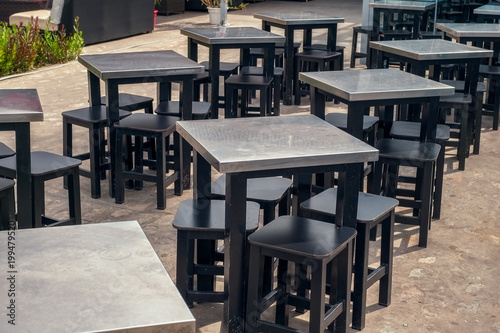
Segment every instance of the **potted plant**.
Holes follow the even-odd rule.
[[[208,10],[210,24],[218,25],[221,21],[221,15],[220,0],[201,0],[202,5],[206,6]]]

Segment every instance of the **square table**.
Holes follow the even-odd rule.
[[[340,186],[337,207],[336,223],[351,226],[356,226],[358,189],[360,180],[358,168],[365,162],[378,160],[378,151],[372,147],[313,115],[211,120],[200,122],[179,121],[176,128],[180,134],[194,149],[194,199],[205,199],[211,197],[211,167],[226,175],[226,234],[225,239],[224,286],[227,296],[224,306],[223,328],[230,332],[244,332],[245,306],[245,285],[246,270],[244,262],[246,242],[244,226],[247,184],[247,178],[293,174],[309,179],[309,192],[305,195],[310,195],[310,179],[312,173],[336,171],[340,170],[345,177]]]
[[[477,21],[479,22],[483,22],[491,20],[495,20],[495,21],[500,19],[500,4],[493,2],[490,3],[474,9],[473,12],[477,17]]]
[[[436,29],[443,31],[447,37],[454,39],[458,42],[464,44],[470,41],[475,46],[482,47],[483,43],[488,42],[494,43],[493,49],[494,53],[492,59],[493,64],[498,63],[500,44],[500,24],[486,23],[436,23]]]
[[[453,87],[417,76],[397,69],[370,69],[368,70],[360,70],[325,72],[300,73],[300,80],[308,83],[311,87],[311,113],[323,119],[325,118],[325,95],[331,96],[343,103],[348,104],[347,132],[359,139],[363,139],[363,116],[368,112],[371,106],[381,106],[418,103],[427,105],[423,110],[420,140],[435,142],[438,117],[438,107],[439,97],[454,95]],[[392,113],[385,111],[386,122],[392,122]]]
[[[137,221],[127,221],[23,230],[12,232],[0,231],[0,238],[5,245],[0,260],[4,275],[0,288],[6,307],[14,304],[4,315],[0,323],[0,332],[35,332],[39,333],[68,332],[145,332],[195,332],[195,320]],[[8,259],[7,252],[7,238],[15,253]],[[8,289],[16,290],[9,296]],[[9,324],[8,320],[14,320],[15,325]]]
[[[263,71],[265,76],[272,76],[274,71],[275,43],[284,42],[285,38],[279,35],[264,31],[251,27],[216,27],[212,28],[183,28],[180,30],[182,34],[188,37],[188,57],[194,61],[198,61],[198,45],[203,45],[209,49],[209,70],[211,81],[211,115],[212,119],[218,119],[219,91],[220,67],[220,51],[223,49],[240,49],[240,66],[250,66],[250,48],[264,48]]]
[[[182,119],[188,120],[192,119],[193,81],[195,75],[204,72],[204,67],[193,61],[173,51],[166,51],[135,52],[127,53],[114,53],[79,56],[78,61],[88,69],[89,101],[91,106],[101,105],[100,80],[105,82],[107,113],[109,121],[109,142],[110,178],[109,182],[110,194],[114,198],[116,134],[114,124],[119,121],[119,108],[118,97],[119,85],[153,82],[158,82],[158,102],[170,100],[170,89],[169,82],[175,81],[180,82],[180,102]],[[181,149],[183,162],[182,181],[184,190],[190,187],[190,149]]]
[[[34,227],[32,206],[31,163],[30,122],[43,121],[43,112],[36,89],[2,89],[0,92],[0,131],[15,131],[16,150],[17,186],[17,208],[18,228],[30,228]]]
[[[395,13],[408,14],[413,15],[413,20],[412,39],[418,39],[420,30],[425,30],[427,23],[429,11],[435,7],[436,3],[433,1],[419,1],[397,0],[376,0],[375,2],[369,3],[369,7],[374,9],[373,22],[374,31],[377,32],[381,30],[380,21],[380,14],[384,16],[383,22],[384,26],[382,28],[386,29],[389,18],[389,14]]]
[[[285,37],[285,75],[284,86],[285,90],[283,100],[284,105],[292,105],[292,95],[293,89],[292,85],[294,74],[294,34],[295,30],[304,30],[303,46],[310,46],[312,42],[312,29],[328,29],[327,36],[327,51],[332,52],[336,52],[337,40],[337,25],[344,22],[345,18],[334,17],[320,13],[307,11],[303,12],[275,12],[255,13],[254,17],[262,20],[262,29],[266,31],[270,31],[272,26],[284,29]],[[300,98],[296,98],[296,104],[300,104]]]

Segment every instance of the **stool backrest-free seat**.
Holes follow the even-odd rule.
[[[32,227],[74,224],[81,224],[81,209],[80,194],[79,167],[82,162],[77,159],[42,151],[33,151],[31,155],[32,198],[33,214],[33,218]],[[65,220],[58,220],[45,216],[45,202],[44,183],[45,181],[65,176],[69,177],[68,179],[69,218]],[[0,176],[13,179],[16,178],[17,170],[16,157],[12,156],[4,159],[0,159]]]
[[[6,145],[4,143],[0,142],[0,159],[7,157],[13,156],[17,153],[14,151]]]
[[[13,180],[5,178],[0,178],[0,230],[5,230],[14,229],[15,225],[15,208],[14,187],[15,183]]]

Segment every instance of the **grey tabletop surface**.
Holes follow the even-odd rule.
[[[443,31],[451,37],[500,37],[500,24],[490,23],[437,23],[436,26],[437,29]]]
[[[304,82],[348,101],[391,100],[389,99],[446,96],[454,95],[454,88],[450,86],[431,80],[396,69],[369,69],[366,70],[328,71],[320,72],[308,72],[299,74],[299,79]]]
[[[26,122],[43,121],[43,112],[39,97],[36,89],[0,89],[0,123],[17,123]]]
[[[473,13],[475,14],[482,15],[500,15],[500,6],[496,5],[487,4],[485,5],[484,5],[474,9]]]
[[[255,13],[254,16],[255,18],[274,23],[282,25],[311,24],[326,24],[330,23],[333,24],[342,23],[346,20],[344,18],[336,17],[320,13],[308,11],[302,12],[271,12]]]
[[[425,11],[429,9],[434,8],[436,2],[419,1],[397,0],[378,0],[369,4],[369,7],[373,8],[390,9],[410,10],[419,11]]]
[[[370,47],[374,49],[389,52],[393,54],[402,56],[417,60],[450,60],[478,58],[485,58],[493,56],[493,51],[440,39],[426,39],[424,40],[404,40],[386,41],[370,42]]]
[[[137,221],[127,221],[46,228],[17,230],[13,241],[15,257],[13,266],[8,266],[7,243],[8,231],[0,231],[0,241],[5,245],[0,257],[0,265],[5,270],[1,280],[6,281],[8,277],[14,276],[9,282],[0,284],[0,299],[6,307],[14,299],[16,317],[15,326],[8,323],[5,307],[0,324],[0,332],[32,332],[43,333],[66,332],[132,332],[136,333],[169,332],[195,332],[195,320],[156,254]],[[15,288],[15,295],[8,296],[8,288]]]
[[[378,160],[378,151],[374,148],[313,115],[296,115],[290,116],[209,120],[200,122],[194,121],[177,121],[177,130],[183,138],[213,166],[218,172],[225,173],[281,169],[330,165],[367,162]]]
[[[204,67],[188,58],[170,50],[164,51],[135,52],[125,53],[115,53],[88,55],[80,55],[77,60],[96,76],[103,80],[110,79],[128,78],[137,77],[146,77],[180,75],[204,73]]]
[[[243,43],[247,44],[258,43],[271,43],[284,42],[286,37],[276,34],[252,27],[214,27],[212,28],[183,28],[180,30],[183,35],[206,44],[221,45],[229,45],[237,43]]]

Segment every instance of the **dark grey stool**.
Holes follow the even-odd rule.
[[[226,291],[213,291],[215,276],[224,276],[224,266],[215,264],[223,261],[223,256],[217,252],[216,241],[224,239],[225,233],[225,200],[185,200],[180,203],[173,221],[173,227],[177,229],[177,252],[176,285],[182,297],[191,307],[193,302],[224,302]],[[246,215],[246,234],[250,234],[258,228],[259,216],[259,205],[254,202],[247,202]],[[195,261],[195,241],[203,241],[210,241],[211,246],[208,263]],[[194,286],[194,277],[211,279],[211,290],[197,290]]]
[[[393,231],[395,211],[399,201],[391,198],[360,192],[358,197],[357,230],[355,255],[353,300],[353,311],[352,328],[362,330],[365,325],[367,291],[375,282],[380,281],[379,292],[379,304],[385,306],[390,305],[391,301],[393,258]],[[312,218],[328,222],[335,221],[337,196],[337,188],[330,188],[308,200],[301,203],[301,208],[306,212],[310,212]],[[382,227],[380,255],[380,265],[376,268],[370,268],[368,264],[370,231],[377,228],[380,223]]]
[[[283,68],[275,67],[273,73],[272,99],[273,101],[271,109],[271,114],[276,116],[280,116],[280,104],[282,88],[283,74]],[[239,72],[243,75],[263,75],[263,68],[261,67],[243,66]],[[247,111],[260,111],[253,107],[249,106]]]
[[[375,35],[376,35],[374,31],[373,26],[357,26],[353,28],[352,42],[350,64],[350,68],[354,68],[355,66],[356,59],[362,58],[366,58],[366,64],[367,68],[371,68],[371,53],[369,45],[371,41],[375,40]],[[358,34],[365,34],[367,39],[366,44],[366,52],[362,52],[357,50]]]
[[[153,113],[153,98],[133,94],[125,93],[119,93],[119,97],[118,101],[119,107],[122,110],[131,112],[140,110],[144,110],[145,113]],[[101,104],[106,106],[106,95],[101,98]]]
[[[500,90],[499,86],[500,78],[500,66],[494,66],[480,65],[479,72],[479,77],[488,80],[489,90],[488,88],[489,94],[488,103],[484,104],[484,109],[482,113],[484,115],[493,117],[493,130],[498,130],[498,127],[500,115]]]
[[[441,148],[439,144],[428,142],[424,143],[406,140],[392,139],[380,139],[375,146],[379,151],[379,159],[375,164],[372,189],[373,193],[397,198],[400,206],[414,209],[414,216],[396,214],[396,222],[406,224],[415,225],[419,226],[419,247],[427,247],[428,235],[431,219],[432,190],[434,182],[434,169]],[[417,168],[417,177],[415,194],[414,199],[410,199],[404,198],[405,192],[402,188],[397,191],[402,195],[396,197],[396,192],[400,166],[407,166]],[[384,175],[384,183],[382,183],[383,165],[387,166]]]
[[[76,158],[82,161],[89,160],[89,169],[80,167],[80,175],[84,177],[90,178],[91,186],[91,198],[99,198],[101,194],[100,180],[106,178],[106,172],[109,168],[109,164],[106,156],[106,145],[105,128],[107,127],[108,119],[106,113],[106,106],[95,106],[62,112],[63,122],[63,155],[66,156]],[[74,155],[73,148],[73,125],[83,127],[89,129],[89,152]],[[132,113],[120,109],[119,114],[121,119]]]
[[[288,306],[298,306],[310,310],[309,321],[309,332],[322,332],[328,327],[337,332],[347,332],[350,322],[350,308],[352,269],[352,254],[356,230],[348,227],[338,227],[332,224],[300,217],[288,216],[281,216],[258,230],[248,237],[250,245],[250,267],[248,281],[247,314],[246,323],[251,331],[268,332],[299,332],[288,326]],[[310,298],[300,297],[291,293],[288,265],[288,261],[311,266]],[[265,295],[263,293],[263,269],[266,257],[278,258],[278,284],[276,289]],[[276,312],[275,322],[270,322],[261,318],[261,314],[275,302]],[[325,302],[325,292],[327,283],[331,284],[329,302]]]
[[[13,180],[5,178],[0,178],[0,230],[10,230],[15,229],[15,206],[14,187],[15,183]]]
[[[0,159],[7,157],[13,156],[16,154],[15,151],[14,151],[6,145],[4,143],[0,142]]]
[[[116,179],[115,202],[119,204],[124,203],[125,187],[125,181],[131,179],[136,181],[136,189],[141,189],[143,180],[156,183],[157,197],[157,209],[166,209],[166,187],[174,182],[174,194],[178,195],[182,195],[183,190],[181,182],[182,176],[180,142],[179,134],[175,130],[175,124],[179,117],[164,116],[144,113],[137,113],[123,119],[119,123],[115,125],[117,135],[116,164]],[[143,155],[143,140],[140,138],[154,139],[156,155],[155,166],[155,174],[144,174],[143,169],[144,162]],[[135,165],[133,170],[124,170],[123,165],[123,136],[134,136],[140,140],[135,139],[134,154]],[[166,177],[167,171],[167,158],[168,136],[174,134],[174,161],[171,169],[173,170],[172,174]]]
[[[260,99],[259,115],[262,116],[270,115],[272,107],[272,93],[271,89],[273,80],[273,76],[251,75],[240,75],[233,75],[226,79],[224,83],[225,91],[225,118],[231,118],[249,115],[248,111],[250,100],[250,92],[256,90],[260,92],[259,100]],[[241,90],[241,108],[238,108],[238,91]]]
[[[345,46],[343,46],[337,45],[335,51],[341,53],[340,59],[339,62],[339,70],[343,70],[344,68],[344,54]],[[327,45],[325,44],[310,44],[312,45],[304,46],[303,49],[306,50],[321,50],[326,51],[327,49]]]
[[[436,134],[436,143],[440,145],[441,147],[438,158],[436,162],[434,187],[433,194],[433,202],[432,217],[435,219],[440,219],[440,215],[442,202],[445,156],[445,147],[446,143],[450,138],[450,129],[448,125],[438,124]],[[420,122],[400,121],[394,121],[390,133],[393,138],[398,139],[419,141],[421,124]],[[400,181],[416,184],[416,179],[413,177],[399,177]],[[411,196],[415,197],[415,193]]]
[[[171,116],[180,117],[181,115],[178,101],[164,101],[159,103],[155,111],[158,115]],[[196,101],[192,103],[192,119],[194,120],[207,119],[210,114],[210,103],[202,101],[203,102],[196,102]]]
[[[41,151],[33,151],[31,155],[32,198],[33,216],[32,227],[64,225],[77,224],[81,224],[81,207],[80,194],[79,167],[82,162],[77,159]],[[45,216],[45,200],[44,181],[66,176],[68,179],[68,193],[69,219],[61,220]],[[0,159],[0,176],[12,179],[16,178],[16,156]]]

